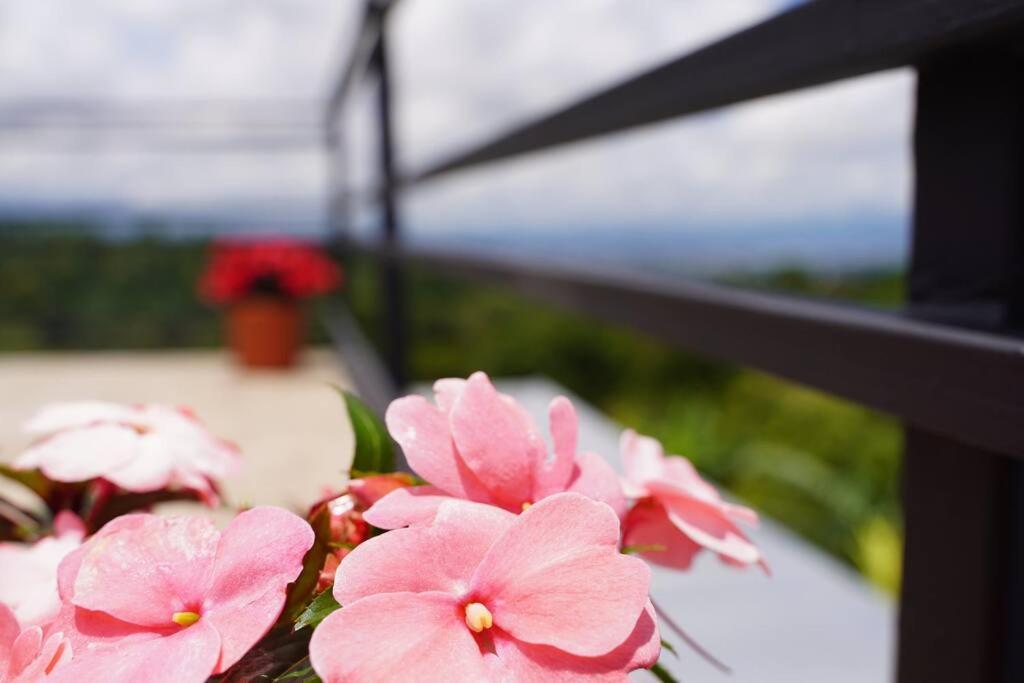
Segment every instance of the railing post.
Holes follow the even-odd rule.
[[[910,281],[910,314],[955,325],[1005,332],[1019,328],[1024,297],[1024,234],[1021,211],[1024,194],[1024,83],[1021,61],[1011,51],[977,49],[938,55],[919,66],[915,142],[916,192]],[[912,428],[907,428],[903,478],[906,540],[899,632],[898,682],[903,683],[954,681],[985,683],[1024,680],[1021,658],[1022,574],[1024,487],[1020,461],[1007,455],[985,451]]]
[[[327,247],[336,258],[343,258],[345,254],[342,246],[347,235],[349,224],[349,208],[345,193],[345,170],[339,131],[336,122],[329,121],[326,126],[324,145],[326,161],[326,183],[327,203],[325,208],[327,232]]]
[[[397,196],[391,84],[388,58],[387,31],[387,14],[391,2],[371,2],[370,11],[378,13],[379,37],[370,61],[370,67],[377,77],[379,149],[378,154],[380,182],[382,193],[380,206],[382,243],[389,252],[398,245],[400,238],[400,222],[397,205]],[[386,363],[396,386],[400,389],[406,384],[406,354],[407,336],[403,266],[399,260],[385,258],[380,264]]]

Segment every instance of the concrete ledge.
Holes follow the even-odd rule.
[[[237,443],[243,451],[243,466],[237,477],[226,481],[225,493],[232,503],[281,505],[303,511],[318,498],[325,487],[342,485],[352,454],[352,437],[343,405],[330,384],[348,385],[347,375],[329,350],[307,350],[299,366],[290,371],[248,370],[235,365],[226,353],[219,351],[52,353],[0,355],[0,460],[11,460],[28,442],[20,427],[37,408],[50,401],[87,399],[182,404],[192,407],[214,433]]]

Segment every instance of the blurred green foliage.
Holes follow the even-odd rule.
[[[563,384],[620,422],[661,439],[670,452],[687,455],[707,474],[768,515],[779,520],[891,591],[898,588],[902,531],[898,494],[901,432],[897,422],[865,409],[769,376],[686,354],[639,334],[517,296],[502,289],[414,270],[408,276],[412,375],[421,382],[483,369],[495,376],[543,374]],[[197,241],[169,241],[151,237],[111,242],[83,233],[80,226],[39,225],[0,230],[0,350],[147,348],[213,346],[221,341],[220,313],[196,300],[195,285],[205,257],[205,245]],[[827,277],[792,268],[765,274],[733,274],[721,279],[729,284],[891,307],[903,302],[901,273],[886,271]],[[369,262],[350,263],[346,286],[352,308],[378,343],[380,326],[376,273]],[[310,339],[322,342],[326,337],[311,315]]]
[[[124,241],[102,240],[74,224],[30,223],[0,227],[0,351],[50,349],[146,349],[170,347],[208,347],[220,344],[222,336],[221,312],[198,301],[195,287],[206,257],[206,243],[198,240],[164,240],[151,235]],[[311,324],[309,334],[315,342],[326,340],[320,325]]]

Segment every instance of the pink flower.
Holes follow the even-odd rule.
[[[64,560],[59,569],[59,586],[63,607],[52,629],[60,628],[74,645],[75,659],[55,673],[59,681],[200,681],[236,663],[274,624],[284,607],[287,586],[301,571],[303,557],[314,541],[311,527],[297,516],[280,508],[258,507],[239,514],[221,534],[208,519],[183,517],[165,518],[141,513],[117,518]]]
[[[26,430],[42,437],[15,460],[14,466],[20,469],[39,468],[48,478],[63,482],[77,482],[102,478],[126,490],[137,492],[155,491],[173,486],[195,491],[210,503],[216,503],[216,483],[236,470],[239,457],[235,446],[212,435],[192,413],[183,408],[153,404],[131,405],[89,401],[51,404],[37,413],[26,426]]]
[[[757,514],[748,508],[731,504],[723,500],[715,488],[703,480],[689,461],[681,456],[666,457],[658,441],[627,429],[622,435],[621,450],[626,474],[624,485],[627,497],[639,499],[623,521],[623,546],[652,548],[640,554],[651,562],[680,569],[688,568],[697,554],[704,548],[716,553],[726,563],[741,566],[758,564],[767,571],[767,566],[758,548],[744,535],[734,521],[757,524]]]
[[[626,506],[618,478],[608,463],[593,453],[577,454],[577,420],[574,408],[566,397],[556,397],[548,407],[553,449],[551,455],[528,414],[514,399],[498,393],[485,373],[475,372],[468,380],[442,379],[434,384],[436,407],[420,396],[408,396],[392,402],[385,417],[389,431],[401,446],[412,469],[432,485],[392,491],[364,515],[373,526],[389,529],[416,523],[429,523],[440,502],[452,497],[493,505],[515,513],[555,493],[573,491],[607,503],[621,516]]]
[[[44,640],[42,630],[38,625],[21,630],[17,619],[12,611],[0,603],[0,683],[33,683],[47,678],[48,674],[71,659],[71,646],[61,633],[53,633]]]
[[[517,516],[494,507],[456,501],[440,504],[433,524],[391,531],[359,545],[341,564],[333,591],[343,608],[333,613],[315,630],[310,645],[310,659],[316,672],[328,683],[336,681],[626,681],[628,671],[653,665],[660,651],[660,639],[648,598],[650,571],[642,561],[618,553],[619,522],[613,511],[606,505],[572,492],[547,497]]]
[[[61,606],[57,588],[57,569],[64,557],[81,545],[85,532],[84,525],[76,515],[66,511],[58,514],[55,524],[55,535],[44,538],[31,545],[13,542],[0,542],[0,604],[10,607],[22,626],[45,626],[56,616]]]

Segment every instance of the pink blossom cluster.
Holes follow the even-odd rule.
[[[73,483],[100,480],[123,490],[140,493],[171,489],[187,491],[212,504],[217,502],[217,482],[232,474],[239,465],[238,449],[232,444],[211,434],[188,408],[155,404],[124,405],[110,402],[89,401],[52,404],[39,412],[26,424],[26,430],[39,438],[14,461],[14,467],[23,470],[37,468],[54,482]]]
[[[148,509],[170,491],[216,505],[221,479],[237,467],[238,449],[211,435],[192,413],[176,408],[92,403],[51,405],[29,422],[39,439],[1,472],[29,486],[49,506],[47,515],[20,511],[21,525],[0,525],[8,539],[0,544],[0,681],[87,681],[321,680],[326,681],[626,681],[631,671],[656,666],[663,642],[650,593],[648,561],[685,570],[704,548],[732,566],[767,565],[737,524],[757,521],[754,512],[726,501],[682,458],[665,455],[657,441],[628,431],[622,436],[623,479],[597,454],[579,451],[576,410],[564,396],[553,399],[549,411],[550,446],[521,405],[497,391],[485,374],[436,382],[434,403],[415,395],[393,401],[384,420],[416,475],[383,472],[360,476],[314,505],[304,518],[281,508],[257,507],[241,511],[221,530],[203,516],[165,517]]]
[[[573,405],[564,397],[556,397],[549,406],[549,426],[553,445],[550,454],[530,417],[516,401],[498,392],[484,373],[477,372],[468,379],[442,379],[434,384],[435,404],[417,395],[398,399],[388,409],[386,419],[390,433],[402,447],[412,469],[433,485],[394,490],[364,515],[372,525],[387,529],[430,522],[441,502],[454,498],[488,504],[516,513],[553,494],[572,491],[608,504],[622,520],[624,547],[636,548],[650,562],[685,570],[703,548],[715,553],[725,562],[739,566],[757,564],[767,568],[757,547],[743,534],[736,522],[757,523],[755,511],[724,501],[683,456],[666,456],[659,442],[627,430],[622,436],[620,449],[626,476],[621,479],[602,457],[589,452],[577,453],[578,421]],[[636,501],[627,511],[627,500]]]

